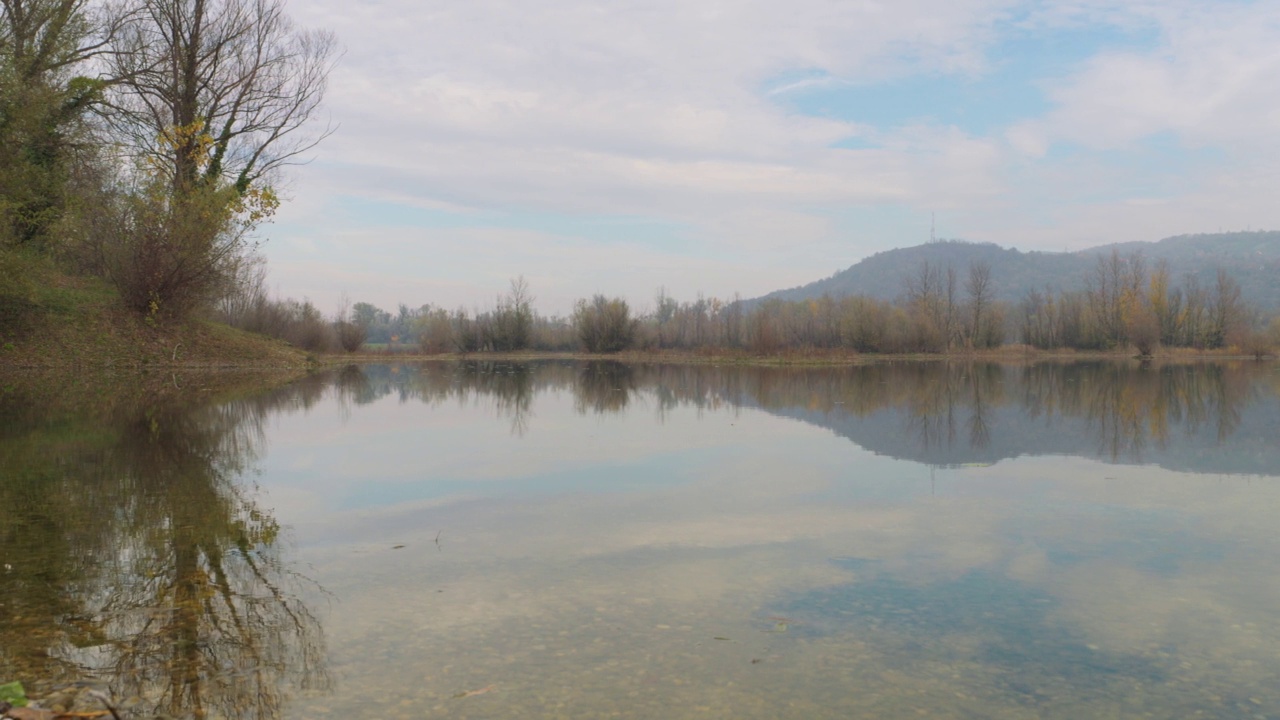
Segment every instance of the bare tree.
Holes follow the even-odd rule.
[[[958,286],[956,270],[952,265],[948,263],[945,273],[943,315],[944,350],[949,350],[957,333],[957,309],[958,305],[957,298]]]
[[[1144,288],[1146,281],[1145,263],[1140,253],[1135,253],[1127,257],[1122,257],[1117,249],[1113,249],[1109,256],[1099,256],[1095,270],[1088,282],[1087,296],[1094,323],[1099,334],[1099,344],[1114,347],[1127,341],[1127,320],[1139,306],[1145,303]]]
[[[1232,343],[1236,336],[1248,327],[1248,309],[1243,301],[1239,284],[1222,269],[1218,269],[1209,309],[1208,346],[1212,348],[1224,347]]]
[[[137,9],[116,34],[109,57],[114,82],[104,117],[139,162],[118,218],[97,245],[103,248],[103,264],[130,306],[149,315],[180,315],[202,304],[242,254],[252,248],[251,231],[273,213],[279,201],[269,185],[270,175],[314,146],[328,131],[307,131],[322,98],[337,43],[331,33],[296,30],[284,12],[281,0],[137,0]]]
[[[333,323],[334,334],[339,346],[348,353],[354,352],[362,347],[368,336],[368,325],[357,321],[351,307],[351,302],[347,293],[342,293]]]
[[[534,299],[525,277],[521,276],[510,281],[510,290],[508,294],[499,297],[497,307],[488,317],[485,335],[485,343],[490,349],[501,352],[521,350],[531,345],[534,316],[532,305]]]
[[[969,276],[965,286],[968,298],[970,315],[969,341],[972,346],[987,346],[987,340],[990,336],[986,331],[987,315],[993,299],[993,290],[991,286],[991,270],[990,265],[983,263],[973,263],[969,269]]]
[[[1182,313],[1182,296],[1180,290],[1170,287],[1170,272],[1166,260],[1159,260],[1152,271],[1147,292],[1147,303],[1155,316],[1160,329],[1160,342],[1166,345],[1173,345],[1178,342],[1183,318]]]
[[[115,46],[113,74],[121,79],[111,96],[113,125],[130,141],[135,152],[170,177],[176,190],[188,189],[200,182],[230,182],[240,194],[283,165],[296,161],[328,133],[327,129],[309,131],[309,124],[319,107],[336,50],[336,39],[331,32],[298,30],[285,14],[281,0],[139,0],[140,11],[125,25]]]
[[[915,350],[943,352],[949,347],[953,330],[956,284],[955,270],[949,266],[945,270],[924,260],[914,274],[906,279],[907,305],[915,323],[914,337]]]

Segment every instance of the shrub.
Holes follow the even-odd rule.
[[[338,345],[345,351],[350,353],[360,349],[368,337],[367,327],[359,323],[341,319],[334,322],[334,332]]]
[[[589,304],[586,300],[578,300],[573,316],[573,323],[583,347],[590,353],[613,353],[626,349],[632,345],[638,325],[638,320],[631,319],[629,307],[625,300],[618,298],[609,299],[602,295],[596,295]]]

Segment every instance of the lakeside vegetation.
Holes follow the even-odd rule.
[[[33,288],[28,305],[5,308],[0,323],[0,380],[7,389],[33,368],[75,368],[79,377],[118,370],[163,367],[174,369],[254,368],[303,369],[310,363],[306,353],[286,343],[227,326],[207,318],[195,317],[182,321],[148,322],[147,318],[125,308],[114,288],[99,278],[67,275],[47,259],[33,258],[21,263],[25,277],[32,279]]]
[[[674,298],[661,288],[644,311],[632,299],[599,295],[578,300],[569,316],[541,314],[534,306],[534,289],[520,277],[487,309],[400,304],[394,314],[367,302],[344,303],[330,314],[308,301],[271,297],[255,231],[280,206],[275,187],[283,170],[329,133],[309,122],[320,104],[336,48],[332,33],[297,29],[278,0],[223,0],[212,4],[149,0],[100,5],[81,0],[32,0],[4,5],[0,21],[0,351],[8,365],[301,364],[309,353],[357,352],[371,344],[429,354],[510,352],[679,353],[703,356],[836,359],[865,355],[937,355],[1007,352],[1009,347],[1148,355],[1171,348],[1263,357],[1280,343],[1280,321],[1247,304],[1236,277],[1220,267],[1211,284],[1195,274],[1175,275],[1163,260],[1149,269],[1140,252],[1101,255],[1083,278],[1036,290],[1011,301],[999,293],[999,271],[990,262],[922,262],[891,279],[900,290],[892,300],[863,291],[798,299]]]
[[[141,365],[160,360],[148,346],[161,345],[172,364],[185,352],[191,360],[218,363],[298,361],[303,355],[211,323],[211,310],[242,266],[256,262],[256,227],[271,217],[280,201],[275,189],[282,168],[298,159],[329,132],[310,122],[321,101],[336,47],[332,33],[295,28],[278,0],[223,0],[215,3],[157,0],[98,3],[85,0],[25,0],[0,6],[0,349],[8,365],[78,362]]]
[[[1219,270],[1214,285],[1203,287],[1194,275],[1175,283],[1163,262],[1148,270],[1142,254],[1100,256],[1082,291],[1031,291],[1017,304],[995,299],[990,266],[973,263],[962,276],[955,267],[923,263],[901,282],[901,298],[890,302],[861,295],[788,301],[775,298],[756,303],[702,297],[681,303],[659,289],[651,310],[637,314],[625,298],[598,295],[578,301],[571,317],[544,315],[534,310],[532,289],[519,277],[489,310],[448,309],[428,304],[413,308],[401,303],[395,315],[367,302],[345,303],[331,319],[309,303],[269,298],[265,290],[265,270],[248,275],[220,317],[230,325],[279,337],[316,352],[412,352],[426,355],[522,352],[602,354],[629,352],[632,356],[723,359],[766,358],[794,361],[851,362],[864,355],[887,356],[983,355],[992,358],[1067,353],[1152,355],[1160,353],[1268,356],[1280,343],[1280,320],[1249,305],[1231,275]]]

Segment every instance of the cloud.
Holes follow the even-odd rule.
[[[1014,0],[915,0],[899,3],[798,0],[789,3],[650,0],[608,4],[581,1],[428,3],[317,1],[293,7],[301,24],[335,28],[348,51],[333,75],[326,105],[339,129],[318,151],[322,161],[298,170],[294,207],[283,210],[270,258],[284,293],[322,295],[343,282],[354,295],[421,288],[405,302],[469,303],[493,273],[548,277],[554,295],[587,295],[601,278],[631,293],[665,284],[680,293],[758,294],[820,277],[910,235],[901,218],[937,213],[943,234],[1049,250],[1099,241],[1144,239],[1235,224],[1259,226],[1280,219],[1262,194],[1231,179],[1266,175],[1280,103],[1272,89],[1280,79],[1280,10],[1266,3],[1102,2],[1031,3]],[[961,82],[990,74],[1009,37],[1035,38],[1073,32],[1098,48],[1057,75],[1034,78],[1024,91],[1042,93],[1050,109],[983,134],[966,133],[943,114],[928,123],[871,125],[856,112],[805,114],[786,104],[788,94],[834,92],[854,84],[893,85],[908,78],[941,77]],[[621,252],[609,238],[527,228],[523,235],[492,225],[493,213],[631,218],[650,225],[649,239]],[[473,217],[468,231],[418,231],[381,218],[344,214],[338,206],[351,198]],[[304,264],[295,250],[305,241],[319,247],[381,247],[388,256],[423,256],[448,266],[447,281],[403,263],[389,277],[360,254],[317,251]],[[1184,158],[1182,182],[1168,182],[1170,167],[1140,154],[1143,144],[1164,135],[1172,141],[1154,154]],[[826,220],[833,213],[893,207],[903,212],[860,214],[879,218],[854,232]],[[634,262],[626,276],[613,269],[619,261]],[[1005,67],[1024,58],[1000,56]]]
[[[1047,141],[1068,142],[1092,149],[1121,149],[1150,136],[1168,132],[1189,145],[1211,145],[1235,153],[1249,152],[1260,143],[1274,147],[1276,122],[1280,119],[1280,96],[1263,90],[1280,82],[1280,8],[1268,3],[1213,3],[1185,7],[1147,8],[1144,16],[1160,30],[1162,41],[1147,51],[1114,51],[1101,53],[1048,93],[1056,107],[1047,116],[1017,126],[1010,131],[1021,138],[1038,133]]]

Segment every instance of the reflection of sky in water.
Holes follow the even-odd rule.
[[[569,388],[551,388],[534,394],[522,434],[487,402],[425,404],[392,396],[341,410],[333,401],[275,420],[260,480],[281,523],[292,526],[300,557],[332,594],[327,623],[338,691],[295,704],[296,715],[419,717],[1133,717],[1279,717],[1280,553],[1273,526],[1280,506],[1279,478],[1208,476],[1061,456],[1017,458],[986,467],[935,468],[873,454],[831,431],[755,409],[674,407],[659,415],[643,391],[618,414],[580,413]]]

